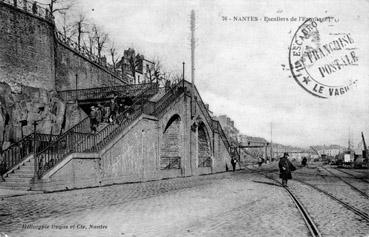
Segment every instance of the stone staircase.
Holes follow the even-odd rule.
[[[30,188],[31,181],[34,176],[34,160],[32,155],[27,158],[21,163],[5,174],[3,177],[6,181],[0,182],[0,188],[7,189],[25,190],[29,190]]]
[[[0,182],[0,187],[24,190],[29,190],[34,177],[35,171],[34,162],[37,161],[37,175],[34,180],[41,180],[44,175],[63,160],[73,153],[95,153],[100,151],[111,141],[134,121],[136,120],[144,113],[155,116],[159,116],[160,114],[164,113],[166,108],[178,98],[182,93],[186,93],[186,89],[190,86],[187,81],[184,87],[179,83],[169,91],[158,96],[158,87],[153,85],[146,88],[142,88],[140,95],[135,97],[131,106],[120,114],[118,114],[114,123],[102,123],[95,133],[91,133],[89,123],[89,118],[85,118],[65,133],[59,136],[44,149],[36,153],[36,158],[31,154],[4,175],[6,182]],[[218,121],[212,120],[200,97],[197,102],[206,115],[210,125],[221,137],[228,151],[229,151],[229,144],[221,127]],[[155,97],[155,101],[151,100]]]
[[[60,136],[46,148],[36,154],[36,159],[38,163],[37,175],[39,179],[47,172],[69,155],[73,153],[83,153],[96,152],[109,142],[112,138],[121,132],[126,126],[137,118],[143,111],[143,105],[153,96],[157,93],[158,89],[157,84],[145,84],[144,86],[140,85],[139,90],[135,92],[135,96],[132,102],[132,105],[124,111],[117,115],[114,123],[101,123],[96,132],[92,133],[89,125],[90,119],[87,117]]]

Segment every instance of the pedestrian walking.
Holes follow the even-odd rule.
[[[4,181],[6,180],[3,177],[4,174],[6,173],[7,169],[6,170],[7,166],[5,160],[3,157],[3,152],[1,148],[0,151],[1,149],[0,158],[0,176],[3,182]]]
[[[264,159],[261,157],[259,157],[258,160],[258,166],[261,167],[261,166],[264,162]]]
[[[297,169],[293,166],[293,165],[288,159],[289,156],[287,152],[286,151],[281,159],[280,157],[279,166],[280,173],[280,177],[282,180],[282,186],[287,187],[287,183],[288,179],[292,179],[292,177],[291,172]]]
[[[236,161],[237,162],[235,158],[233,158],[232,157],[231,162],[233,168],[233,172],[235,172],[236,165]]]
[[[307,158],[305,157],[304,156],[301,163],[304,168],[307,164]]]
[[[91,106],[90,117],[90,124],[91,130],[92,132],[96,132],[97,128],[97,123],[98,125],[97,118],[97,112],[95,106]]]

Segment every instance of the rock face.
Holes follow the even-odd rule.
[[[0,146],[4,149],[12,143],[19,140],[33,132],[33,123],[37,122],[36,130],[38,133],[51,134],[57,135],[65,128],[65,122],[66,106],[64,102],[59,99],[55,91],[48,91],[44,89],[31,87],[21,86],[21,92],[19,93],[12,92],[10,87],[8,84],[0,82]]]

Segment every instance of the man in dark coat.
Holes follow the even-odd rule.
[[[282,186],[286,187],[288,179],[292,179],[291,171],[297,170],[296,169],[293,165],[288,159],[289,156],[288,153],[284,153],[283,157],[281,158],[280,159],[279,163],[280,177],[282,180]]]
[[[232,157],[231,162],[233,168],[233,172],[235,172],[236,166],[236,162],[237,162],[235,158],[233,158]]]

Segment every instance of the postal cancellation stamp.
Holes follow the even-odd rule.
[[[309,18],[297,29],[292,39],[289,50],[289,62],[290,70],[294,79],[304,90],[313,95],[320,98],[328,98],[340,96],[347,93],[357,84],[358,78],[356,78],[355,70],[357,69],[359,64],[358,49],[354,38],[351,33],[341,28],[339,22],[334,22],[321,20],[319,21]]]

